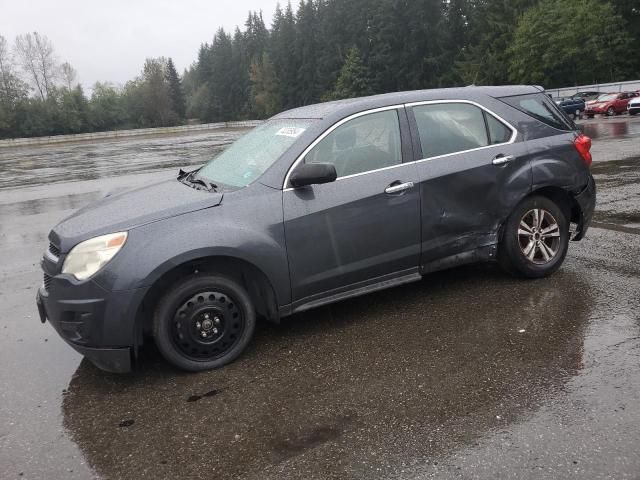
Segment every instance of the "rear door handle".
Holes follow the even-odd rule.
[[[515,160],[515,156],[509,156],[499,155],[492,161],[493,165],[503,165]]]
[[[402,192],[410,189],[414,187],[414,183],[412,182],[407,182],[405,183],[397,184],[393,184],[389,186],[385,189],[385,193],[388,194],[394,194]]]

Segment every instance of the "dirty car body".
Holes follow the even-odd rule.
[[[103,370],[129,372],[141,346],[152,334],[168,360],[189,371],[221,366],[237,356],[252,332],[253,316],[275,321],[297,312],[416,280],[427,273],[472,262],[494,261],[507,251],[505,230],[514,211],[530,200],[554,202],[548,209],[546,224],[532,225],[521,242],[523,262],[530,258],[532,272],[539,277],[550,273],[543,261],[560,247],[562,221],[553,226],[551,218],[562,217],[575,226],[570,237],[579,241],[588,230],[595,203],[595,184],[577,144],[582,138],[572,123],[538,87],[475,87],[396,93],[302,107],[274,116],[221,161],[212,163],[189,175],[108,197],[73,214],[50,231],[50,244],[41,261],[45,280],[37,295],[41,319],[48,320],[65,341]],[[73,272],[86,242],[98,238],[100,254],[82,253],[92,260],[116,251],[99,269],[79,274]],[[260,153],[253,159],[252,142],[274,160],[262,165]],[[236,161],[250,166],[235,172]],[[523,209],[530,219],[535,206]],[[517,236],[510,240],[518,252]]]

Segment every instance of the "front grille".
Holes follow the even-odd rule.
[[[44,288],[47,292],[49,290],[51,282],[52,277],[45,273],[44,276],[43,282]]]
[[[60,256],[60,249],[52,243],[49,243],[49,251],[53,256],[58,257]]]

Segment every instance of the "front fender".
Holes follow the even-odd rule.
[[[139,227],[130,231],[125,247],[95,279],[100,285],[112,291],[136,289],[148,288],[165,273],[177,266],[193,260],[214,256],[232,257],[249,263],[263,272],[271,283],[280,304],[288,304],[291,298],[288,263],[286,252],[282,214],[281,191],[270,189],[262,198],[256,199],[254,195],[245,195],[233,203],[172,218]]]

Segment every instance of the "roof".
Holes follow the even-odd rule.
[[[365,97],[321,103],[301,107],[283,112],[275,116],[276,119],[293,118],[323,119],[343,111],[351,112],[370,109],[399,104],[433,100],[464,99],[472,100],[478,96],[484,96],[501,97],[541,92],[541,87],[527,86],[470,86],[464,87],[397,92]]]

